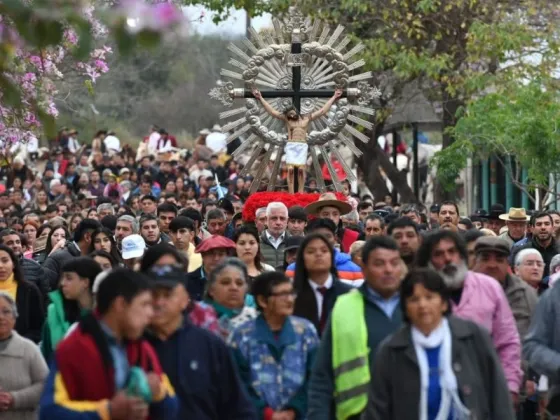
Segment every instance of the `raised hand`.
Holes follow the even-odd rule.
[[[253,88],[252,91],[253,94],[255,98],[259,100],[262,99],[262,96],[260,92],[257,88]]]
[[[334,97],[337,99],[341,98],[343,94],[343,90],[341,89],[336,89],[335,92]]]

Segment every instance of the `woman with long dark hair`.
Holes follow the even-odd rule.
[[[15,325],[15,329],[20,335],[37,343],[40,341],[42,325],[45,317],[44,313],[43,298],[39,289],[35,284],[25,281],[18,259],[11,249],[4,245],[0,245],[0,291],[6,292],[15,299],[19,314]]]
[[[59,289],[49,293],[50,302],[47,313],[47,318],[42,331],[41,351],[44,357],[48,362],[57,345],[65,336],[71,325],[79,320],[82,314],[90,312],[93,307],[93,284],[96,277],[102,270],[99,264],[90,257],[79,257],[68,260],[62,267]]]
[[[248,226],[242,226],[234,232],[233,240],[236,244],[236,253],[238,258],[246,264],[248,276],[247,278],[249,289],[250,291],[254,278],[263,273],[263,272],[274,271],[274,267],[271,266],[262,262],[262,256],[260,246],[260,240],[256,228]]]
[[[90,249],[90,253],[94,251],[100,251],[102,250],[108,253],[118,262],[122,261],[121,257],[118,251],[117,245],[112,232],[107,228],[103,227],[96,230],[92,235],[92,240]]]
[[[294,286],[298,294],[295,304],[294,315],[307,319],[314,324],[320,336],[321,335],[329,315],[338,296],[349,291],[353,288],[339,281],[335,261],[335,252],[328,240],[321,234],[313,233],[305,237],[299,248],[295,265]]]
[[[451,315],[450,293],[443,279],[435,270],[425,269],[414,269],[405,277],[400,289],[400,302],[405,324],[378,349],[373,366],[368,405],[364,418],[375,420],[417,420],[478,419],[509,420],[515,418],[511,397],[501,364],[489,334],[484,328],[470,321],[460,319]]]
[[[36,257],[36,261],[42,264],[50,254],[64,247],[67,241],[71,239],[71,236],[66,227],[60,225],[56,226],[53,226],[48,235],[44,251],[40,252]]]

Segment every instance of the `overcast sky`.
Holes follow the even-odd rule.
[[[241,35],[245,35],[245,12],[241,10],[232,11],[230,19],[217,25],[215,25],[212,21],[213,14],[203,7],[199,6],[189,6],[184,8],[190,18],[195,19],[200,16],[202,11],[206,12],[203,22],[194,22],[192,25],[195,31],[201,34]],[[271,19],[270,15],[263,15],[265,16],[254,18],[252,21],[252,26],[257,30],[271,25]]]

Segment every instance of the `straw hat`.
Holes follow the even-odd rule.
[[[327,206],[337,208],[340,212],[342,216],[352,211],[352,207],[349,203],[337,199],[335,193],[327,192],[329,193],[324,193],[320,196],[319,200],[308,205],[305,209],[308,215],[316,216],[320,209]]]
[[[524,222],[530,220],[530,216],[527,216],[526,211],[524,208],[510,208],[508,213],[499,215],[499,219],[502,220],[515,222],[513,221]]]

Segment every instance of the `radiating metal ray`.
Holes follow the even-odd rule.
[[[341,141],[343,143],[352,151],[355,156],[359,157],[363,154],[361,150],[355,145],[353,140],[347,137],[343,134],[339,133],[338,137]]]
[[[255,176],[251,185],[250,190],[249,189],[250,194],[257,192],[261,182],[264,172],[267,167],[270,160],[270,157],[277,146],[271,145],[263,157],[258,168]]]
[[[324,147],[321,147],[320,149],[322,157],[325,162],[332,181],[335,188],[335,191],[338,192],[342,191],[342,186],[338,178],[337,174],[327,153]]]
[[[239,108],[238,108],[222,112],[219,115],[219,119],[225,119],[234,116],[238,114],[243,113],[247,110],[246,107],[241,107]]]
[[[337,40],[344,31],[344,26],[340,25],[337,26],[337,27],[330,38],[327,43],[327,45],[332,46]]]
[[[323,71],[326,67],[330,65],[329,61],[324,59],[320,59],[315,62],[313,66],[309,71],[308,73],[311,77],[315,78],[317,74],[318,74]]]
[[[309,36],[309,41],[311,42],[315,41],[321,25],[321,23],[319,20],[315,20],[311,29]]]
[[[221,130],[225,133],[226,133],[236,128],[242,124],[247,122],[247,121],[244,115],[243,117],[239,119],[224,125]]]
[[[255,82],[256,85],[265,86],[275,89],[276,87],[276,85],[260,79],[256,79]]]
[[[318,154],[318,148],[319,147],[315,146],[311,148],[310,148],[313,166],[316,174],[317,174],[317,179],[316,179],[318,187],[321,191],[325,189],[325,183],[323,177],[319,175],[322,173],[321,166],[320,166],[317,154]]]
[[[316,89],[319,89],[327,87],[334,87],[336,85],[334,81],[330,81],[325,83],[319,84],[316,87]]]
[[[241,74],[236,72],[231,71],[226,69],[222,69],[220,73],[221,76],[227,77],[239,80],[244,80]]]
[[[282,25],[280,21],[276,18],[274,18],[273,21],[273,25],[277,39],[279,44],[283,44],[284,42],[282,27]]]
[[[327,68],[320,74],[316,76],[316,80],[315,81],[318,85],[333,78],[334,73],[332,73],[332,69],[331,68]]]
[[[347,118],[349,120],[369,130],[373,130],[373,125],[372,123],[352,114],[349,114]]]
[[[375,109],[357,105],[350,105],[350,109],[356,112],[357,112],[374,116],[376,112]]]
[[[248,139],[241,143],[241,145],[232,153],[232,157],[236,157],[241,154],[252,145],[253,142],[258,138],[255,134],[251,134]]]
[[[229,135],[227,139],[226,140],[227,145],[245,133],[250,130],[251,126],[248,124],[247,124],[240,129],[233,133]]]
[[[336,52],[340,52],[351,42],[351,38],[349,36],[345,36],[341,42],[335,47]]]
[[[282,161],[282,157],[284,153],[285,144],[282,144],[282,145],[278,147],[278,151],[277,152],[276,157],[271,175],[271,178],[268,187],[267,186],[267,191],[274,191],[276,186],[278,175]]]
[[[249,61],[250,59],[250,57],[236,45],[234,43],[230,43],[227,48],[230,51],[236,55],[243,61]]]
[[[349,83],[354,82],[370,79],[373,77],[373,73],[370,71],[368,72],[367,72],[352,76],[348,78]]]
[[[240,177],[244,177],[250,173],[251,168],[256,160],[258,158],[264,147],[264,142],[261,140],[258,145],[256,149],[245,166],[241,171],[239,175]]]
[[[260,34],[252,27],[249,28],[250,37],[251,41],[256,43],[256,46],[261,49],[266,47],[267,45],[264,41]]]
[[[343,158],[340,153],[338,149],[331,140],[330,142],[329,140],[329,145],[332,152],[335,156],[337,160],[341,163],[343,169],[347,176],[347,179],[351,182],[353,182],[357,180],[349,165],[347,163]]]
[[[228,63],[229,64],[233,66],[242,70],[248,69],[247,68],[247,66],[239,61],[232,58],[232,59],[229,60]]]
[[[346,61],[347,61],[356,54],[357,54],[364,50],[365,49],[365,45],[361,43],[355,46],[343,56],[343,60]]]
[[[348,70],[351,71],[355,70],[365,65],[366,63],[364,59],[357,60],[359,61],[354,62],[348,66]]]
[[[362,133],[355,128],[347,124],[345,127],[346,130],[355,137],[359,140],[363,142],[363,143],[367,143],[369,141],[369,137],[366,135]]]
[[[330,27],[327,25],[325,25],[321,34],[318,41],[320,44],[324,44],[325,41],[328,36],[330,31]]]
[[[250,39],[244,38],[242,42],[252,54],[256,53],[258,51],[257,47],[249,40]]]

